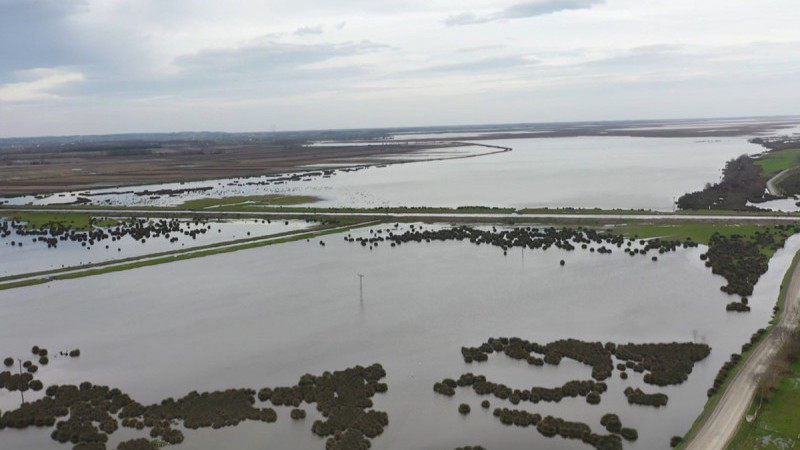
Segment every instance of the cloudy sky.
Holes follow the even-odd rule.
[[[246,131],[622,119],[642,119],[800,114],[800,35],[796,0],[312,0],[0,0],[0,137],[189,130]]]

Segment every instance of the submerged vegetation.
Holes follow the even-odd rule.
[[[768,269],[769,255],[776,250],[783,247],[786,239],[791,235],[800,231],[797,226],[778,225],[772,228],[766,228],[762,231],[756,231],[748,238],[738,234],[726,235],[715,233],[710,237],[708,253],[701,255],[701,259],[706,260],[706,266],[711,267],[713,273],[721,275],[725,278],[728,284],[720,288],[722,291],[732,295],[739,295],[743,297],[751,295],[756,282]],[[765,249],[771,250],[769,254]]]
[[[629,387],[624,390],[624,393],[630,404],[654,406],[656,407],[665,406],[668,401],[668,395],[661,393],[647,394],[638,388],[634,389],[634,388]]]
[[[51,433],[52,440],[73,444],[75,449],[105,449],[108,439],[120,426],[134,430],[148,430],[149,436],[170,445],[180,444],[186,439],[178,425],[190,430],[201,428],[218,428],[237,425],[246,420],[269,423],[277,421],[277,412],[271,407],[260,408],[256,404],[256,396],[261,401],[269,401],[276,406],[289,405],[294,407],[289,414],[292,419],[299,420],[305,417],[305,410],[295,407],[303,402],[315,405],[326,420],[316,420],[310,429],[322,438],[327,436],[326,449],[366,449],[370,447],[369,439],[379,436],[388,424],[386,412],[372,410],[372,397],[379,392],[386,392],[387,386],[379,381],[387,375],[378,363],[367,367],[357,366],[342,371],[326,372],[319,376],[303,375],[297,385],[289,387],[263,388],[257,394],[255,390],[242,388],[200,393],[193,391],[179,399],[168,398],[153,405],[141,405],[119,389],[85,382],[75,385],[49,385],[41,398],[30,402],[23,402],[18,409],[3,411],[0,417],[0,430],[7,428],[24,429],[30,427],[44,428],[55,427]],[[29,373],[15,374],[0,371],[0,389],[14,391],[41,390],[44,384]],[[117,449],[154,449],[158,447],[150,440],[138,437],[121,442]],[[41,354],[43,350],[34,346],[35,353]]]
[[[454,396],[456,387],[471,387],[477,395],[491,395],[502,400],[507,400],[516,405],[522,401],[535,403],[544,402],[558,402],[567,397],[586,397],[588,402],[589,395],[599,400],[601,394],[607,390],[607,384],[590,380],[575,380],[566,382],[563,386],[553,388],[535,387],[528,389],[513,389],[501,383],[495,383],[487,380],[486,376],[467,373],[461,375],[458,380],[445,379],[434,384],[434,391],[443,395]]]
[[[737,295],[742,298],[739,302],[727,304],[726,310],[743,312],[750,311],[745,297],[751,295],[757,280],[767,271],[769,258],[779,249],[783,247],[787,238],[800,231],[800,225],[750,226],[746,227],[724,226],[719,231],[715,225],[707,224],[625,226],[618,230],[599,230],[591,228],[520,227],[500,229],[483,230],[467,226],[462,226],[429,230],[412,224],[409,229],[401,233],[395,227],[371,229],[368,237],[344,236],[344,240],[372,249],[387,241],[393,247],[410,242],[455,241],[468,241],[476,245],[486,244],[498,247],[507,255],[508,250],[515,247],[539,250],[546,250],[553,247],[569,252],[579,250],[600,254],[610,254],[619,249],[631,256],[646,256],[650,253],[662,254],[676,251],[680,248],[694,248],[704,241],[708,246],[708,251],[699,256],[714,274],[722,275],[728,283],[720,289],[730,295]],[[648,239],[640,239],[638,235],[639,230],[647,235]],[[537,364],[539,360],[531,358],[530,363]],[[653,255],[650,260],[658,262],[658,257]],[[559,264],[563,266],[567,263],[563,258]],[[469,355],[473,358],[483,358],[478,355]],[[679,237],[674,240],[664,236]]]
[[[461,347],[461,353],[466,364],[488,361],[490,355],[502,353],[512,359],[524,361],[533,366],[556,365],[565,357],[592,367],[592,380],[573,380],[555,388],[532,387],[528,389],[514,389],[502,383],[491,382],[483,375],[464,373],[457,379],[447,378],[433,384],[434,392],[450,397],[454,396],[458,387],[470,387],[479,396],[492,395],[499,400],[516,405],[521,403],[558,402],[565,398],[585,397],[587,404],[598,405],[608,388],[604,380],[610,377],[615,367],[625,375],[628,368],[643,374],[643,382],[660,386],[681,384],[686,381],[695,363],[706,358],[711,350],[708,345],[695,343],[625,344],[586,342],[574,339],[564,339],[543,345],[516,337],[489,338],[478,347]],[[638,430],[623,427],[617,415],[609,413],[603,416],[601,423],[611,435],[600,435],[593,433],[589,425],[520,410],[498,407],[492,412],[503,424],[523,427],[534,426],[543,436],[552,437],[558,435],[570,439],[578,439],[598,449],[622,449],[622,439],[633,441],[638,439]],[[630,404],[647,405],[659,407],[667,405],[668,397],[661,393],[648,394],[638,388],[626,387],[624,394]],[[469,413],[469,406],[463,402],[459,407],[460,414]],[[490,403],[484,399],[480,405],[487,409]]]
[[[612,343],[586,342],[574,339],[559,340],[545,345],[539,344],[515,337],[509,338],[502,337],[489,339],[478,347],[462,347],[461,352],[466,363],[486,361],[491,353],[503,353],[513,359],[526,360],[529,364],[540,365],[535,362],[538,358],[532,354],[544,355],[543,363],[558,365],[562,358],[567,357],[592,367],[592,377],[599,381],[609,378],[613,369],[612,354],[620,361],[625,361],[637,372],[647,372],[643,378],[645,383],[661,386],[680,384],[687,379],[695,363],[704,359],[709,355],[711,350],[708,345],[699,343],[617,344]]]
[[[622,449],[622,441],[616,434],[601,435],[594,433],[588,424],[580,422],[573,422],[548,415],[543,417],[539,414],[532,414],[526,411],[506,408],[496,408],[493,413],[503,424],[524,427],[534,426],[541,435],[548,437],[560,436],[566,439],[579,439],[583,442],[599,450],[611,450]]]
[[[22,215],[16,214],[9,220],[0,220],[0,237],[19,236],[20,240],[11,241],[11,246],[22,245],[22,240],[31,237],[33,243],[42,242],[49,248],[57,248],[60,242],[75,242],[88,249],[104,242],[117,242],[127,238],[137,242],[146,243],[148,239],[162,238],[172,243],[178,242],[180,235],[193,239],[210,232],[212,228],[207,219],[195,217],[191,219],[165,218],[156,219],[134,218],[119,219],[97,218],[88,214],[78,215],[79,219],[66,219],[57,214],[46,214],[29,213]],[[271,223],[271,219],[261,219],[260,223]],[[110,244],[105,246],[108,250]]]
[[[371,246],[387,241],[393,246],[411,242],[452,241],[468,241],[477,245],[486,244],[501,248],[504,252],[513,247],[546,250],[552,247],[567,251],[573,251],[579,248],[602,254],[610,254],[615,249],[634,255],[644,256],[651,252],[663,253],[675,251],[679,248],[695,247],[699,244],[689,240],[682,241],[653,239],[639,241],[635,247],[636,239],[627,239],[623,236],[610,230],[600,231],[595,229],[582,227],[573,228],[567,227],[562,228],[548,227],[544,228],[530,227],[520,227],[505,229],[482,230],[466,226],[429,230],[415,227],[412,223],[411,228],[405,232],[396,234],[396,229],[390,228],[371,230],[370,237],[358,237],[344,236],[346,241],[359,243],[363,246]]]

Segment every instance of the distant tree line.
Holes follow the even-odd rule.
[[[685,194],[678,199],[677,206],[681,209],[710,209],[733,210],[758,210],[759,208],[747,205],[748,201],[754,203],[761,202],[772,198],[776,198],[765,193],[766,187],[766,181],[762,175],[762,168],[755,164],[753,159],[746,155],[742,155],[737,158],[728,161],[723,170],[723,176],[720,182],[713,184],[707,184],[703,190]]]
[[[765,138],[754,138],[749,140],[751,143],[763,146],[770,150],[780,150],[800,147],[800,138],[785,136],[779,136],[781,137]]]

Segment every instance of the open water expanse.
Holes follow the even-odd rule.
[[[153,185],[119,189],[100,189],[90,192],[93,205],[172,206],[195,198],[277,194],[314,195],[323,199],[314,205],[322,207],[363,207],[374,208],[400,206],[456,207],[461,206],[618,208],[672,211],[674,199],[685,193],[702,189],[705,184],[719,181],[725,162],[742,154],[762,152],[764,148],[748,143],[746,137],[726,138],[645,138],[608,136],[501,140],[480,142],[489,145],[509,147],[514,151],[476,157],[397,164],[354,171],[339,171],[327,176],[301,176],[293,180],[274,181],[280,177],[261,177]],[[74,192],[44,198],[22,197],[4,199],[10,204],[43,204],[75,201],[81,194]],[[206,189],[170,195],[135,195],[132,191],[157,191],[165,189]],[[450,157],[458,150],[467,156],[491,148],[466,146],[461,149],[446,149]],[[429,157],[441,156],[442,150],[433,150]]]
[[[516,336],[543,344],[565,338],[607,342],[705,342],[713,348],[710,356],[696,365],[686,384],[661,388],[644,384],[641,375],[631,371],[629,380],[621,380],[616,368],[599,405],[589,406],[583,398],[566,398],[557,404],[521,402],[516,408],[588,423],[595,432],[604,432],[598,421],[605,412],[618,413],[624,426],[639,429],[639,441],[624,444],[626,449],[667,449],[671,435],[683,435],[701,410],[718,369],[758,329],[767,325],[783,276],[800,244],[800,236],[792,237],[774,257],[750,299],[752,313],[728,313],[723,309],[732,298],[718,290],[724,280],[705,267],[699,257],[705,248],[683,249],[659,256],[657,263],[646,257],[631,257],[617,249],[610,255],[578,251],[510,249],[507,256],[499,248],[465,242],[408,243],[394,248],[383,244],[371,250],[343,240],[345,233],[304,241],[300,241],[90,277],[1,291],[0,339],[4,356],[27,357],[34,343],[56,351],[81,348],[81,358],[55,358],[37,374],[46,384],[91,382],[118,387],[144,405],[197,390],[294,385],[301,375],[381,362],[387,373],[388,393],[374,396],[376,409],[388,412],[389,426],[372,444],[375,449],[449,449],[465,445],[481,445],[490,449],[557,449],[590,448],[577,441],[543,437],[533,429],[504,426],[490,413],[494,407],[513,407],[510,402],[475,395],[469,388],[460,388],[452,399],[432,392],[433,383],[470,371],[519,389],[535,386],[554,387],[573,379],[590,379],[591,368],[565,358],[559,366],[536,367],[495,354],[485,363],[463,363],[460,346],[477,346],[490,337]],[[249,422],[232,429],[187,431],[181,449],[324,449],[324,442],[309,430],[318,413],[305,404],[310,417],[295,423],[289,417],[289,408],[279,407],[277,424]],[[48,429],[8,430],[0,431],[0,447],[26,450],[69,448],[51,441]],[[670,395],[667,407],[629,406],[621,392],[627,385]],[[18,406],[19,392],[0,392],[0,409]],[[136,434],[123,428],[113,435],[109,445]],[[473,406],[471,415],[460,416],[456,407],[463,401]],[[478,403],[489,398],[493,408],[484,411]],[[362,303],[357,274],[364,274]],[[364,228],[352,236],[370,236]]]

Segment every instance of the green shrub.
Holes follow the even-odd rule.
[[[621,436],[625,439],[629,441],[634,441],[638,439],[638,434],[637,430],[631,428],[623,427],[619,432]]]

